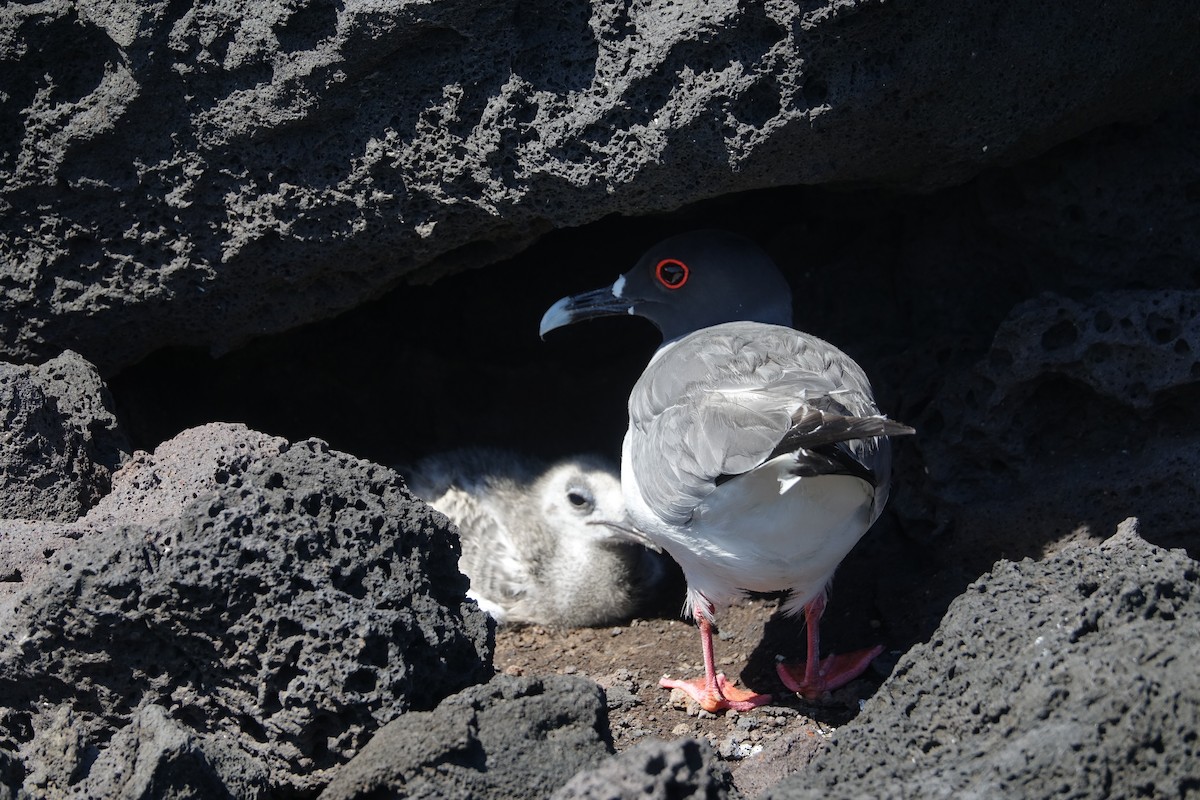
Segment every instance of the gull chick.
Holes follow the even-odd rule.
[[[665,572],[660,556],[644,547],[647,542],[628,521],[617,471],[602,459],[589,455],[574,456],[549,464],[507,450],[471,448],[426,457],[409,470],[409,489],[459,526],[462,549],[459,568],[470,580],[469,596],[500,623],[526,623],[560,627],[598,626],[630,618]]]

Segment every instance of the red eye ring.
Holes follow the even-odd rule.
[[[682,288],[687,282],[690,276],[690,269],[685,263],[673,258],[667,258],[660,261],[656,266],[655,275],[660,284],[671,290]]]

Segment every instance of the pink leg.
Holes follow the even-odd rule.
[[[827,692],[840,687],[862,674],[874,659],[883,652],[883,648],[878,646],[842,655],[831,655],[823,660],[819,659],[819,630],[820,618],[825,608],[825,599],[823,593],[805,606],[805,616],[808,648],[804,668],[778,663],[777,672],[782,682],[791,690],[809,699],[813,699]]]
[[[742,711],[748,710],[772,701],[771,695],[759,694],[732,685],[723,673],[716,673],[711,623],[701,609],[697,608],[694,613],[700,630],[705,670],[705,677],[689,680],[660,679],[660,686],[667,688],[677,688],[689,694],[705,711],[714,712],[726,708]]]

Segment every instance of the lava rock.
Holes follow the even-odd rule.
[[[280,0],[167,5],[115,0],[102,5],[9,4],[0,9],[4,150],[0,157],[0,243],[11,275],[0,286],[0,353],[27,362],[73,346],[108,372],[167,344],[207,346],[220,353],[252,337],[333,315],[379,295],[408,275],[425,278],[509,256],[550,229],[578,226],[612,214],[645,215],[720,194],[786,184],[883,184],[925,189],[961,182],[990,166],[1013,163],[1108,122],[1147,117],[1200,86],[1194,7],[1185,0],[1140,4],[1007,2],[1002,8],[944,0],[902,4],[855,0],[808,3],[628,3],[600,0],[588,4],[407,2],[385,6]]]
[[[7,750],[0,749],[0,800],[12,800],[16,797],[22,781],[24,771],[18,759]]]
[[[655,739],[644,741],[608,760],[598,767],[582,771],[552,795],[553,800],[685,800],[692,798],[707,800],[730,800],[741,796],[733,789],[728,769],[720,762],[709,745],[695,739],[686,738],[668,742]]]
[[[489,684],[469,688],[448,699],[431,712],[410,712],[383,727],[355,759],[341,769],[321,795],[322,800],[400,796],[411,798],[475,798],[524,800],[545,795],[565,783],[578,771],[595,765],[612,752],[602,690],[592,681],[566,676],[525,678],[497,675]]]
[[[54,554],[63,547],[69,547],[88,531],[87,527],[79,523],[63,523],[16,519],[0,519],[0,598],[18,591],[48,566]]]
[[[763,743],[762,751],[748,758],[733,764],[730,769],[735,786],[745,797],[758,798],[769,788],[791,775],[805,770],[809,764],[823,749],[824,739],[810,728],[786,729],[776,738]]]
[[[1035,262],[1006,258],[1008,270],[1028,271],[1034,285],[1073,296],[1100,290],[1196,285],[1195,261],[1200,250],[1200,227],[1195,222],[1200,156],[1193,144],[1200,121],[1200,96],[1195,95],[1170,107],[1146,126],[1118,124],[1099,129],[1034,159],[982,174],[978,183],[978,206],[992,234],[984,247],[992,249],[998,236],[1017,252],[1037,256]]]
[[[218,750],[257,762],[271,792],[314,792],[324,785],[331,770],[351,758],[380,726],[409,710],[433,707],[442,697],[490,677],[493,625],[465,596],[467,581],[457,570],[458,540],[439,516],[411,496],[391,470],[332,451],[318,439],[290,444],[232,425],[210,425],[187,436],[212,441],[206,450],[164,445],[152,460],[142,456],[127,475],[149,498],[141,509],[132,500],[135,486],[119,487],[100,527],[57,553],[48,569],[6,600],[0,619],[0,747],[17,753],[25,766],[24,790],[38,796],[95,779],[89,771],[116,762],[140,764],[180,758],[197,769],[215,759],[212,741],[228,742]],[[107,742],[134,723],[145,730],[124,734],[142,743],[135,756],[106,753]],[[152,722],[149,706],[161,706],[184,732],[178,735]],[[172,495],[166,503],[151,497],[160,490]],[[205,743],[184,742],[189,731]]]
[[[129,800],[173,800],[177,798],[251,798],[266,795],[269,787],[267,772],[263,765],[219,736],[209,736],[188,728],[172,718],[164,708],[151,704],[137,709],[128,725],[119,730],[88,770],[86,776],[62,795],[81,798],[119,797]]]
[[[859,717],[836,732],[826,749],[803,775],[787,779],[766,793],[768,798],[911,797],[1016,796],[1081,798],[1185,795],[1200,786],[1200,675],[1195,668],[1195,633],[1200,625],[1200,565],[1178,550],[1166,551],[1142,541],[1131,518],[1101,545],[1075,545],[1044,561],[1000,562],[955,601],[931,640],[910,650]]]
[[[93,529],[128,524],[152,528],[178,519],[184,508],[204,495],[220,490],[245,474],[255,462],[279,456],[291,447],[286,439],[252,430],[241,424],[227,423],[212,423],[183,431],[155,448],[153,454],[137,451],[114,478],[111,490],[82,520]]]
[[[59,522],[74,522],[109,491],[111,475],[129,456],[130,446],[116,419],[111,398],[95,367],[75,352],[67,351],[37,368],[0,363],[0,404],[4,417],[4,436],[0,438],[0,519],[26,519]]]
[[[135,452],[112,478],[112,489],[84,517],[73,523],[0,519],[0,596],[15,592],[45,568],[56,552],[90,533],[124,524],[152,526],[178,519],[186,505],[204,493],[214,491],[234,474],[244,472],[251,460],[268,455],[277,455],[289,445],[286,440],[251,431],[242,426],[214,424],[184,431],[160,446],[153,455],[140,451]]]
[[[1098,541],[1129,515],[1137,516],[1160,546],[1200,548],[1193,519],[1200,518],[1200,500],[1192,489],[1200,458],[1200,291],[1164,290],[1097,291],[1080,300],[1047,293],[1015,306],[996,332],[989,351],[973,369],[950,381],[924,416],[912,423],[927,435],[916,442],[928,466],[927,492],[937,498],[943,525],[957,531],[937,549],[981,575],[998,555],[1042,557],[1073,541]],[[899,493],[899,509],[913,517],[928,516],[928,509],[907,509],[914,496]]]

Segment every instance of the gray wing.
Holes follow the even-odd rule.
[[[656,514],[675,524],[686,524],[695,508],[724,477],[742,474],[783,453],[796,453],[796,475],[832,472],[878,476],[872,483],[885,486],[891,453],[883,436],[912,432],[879,416],[868,379],[856,363],[837,348],[818,338],[785,327],[738,321],[705,329],[664,348],[639,379],[630,397],[631,457],[644,500]]]

